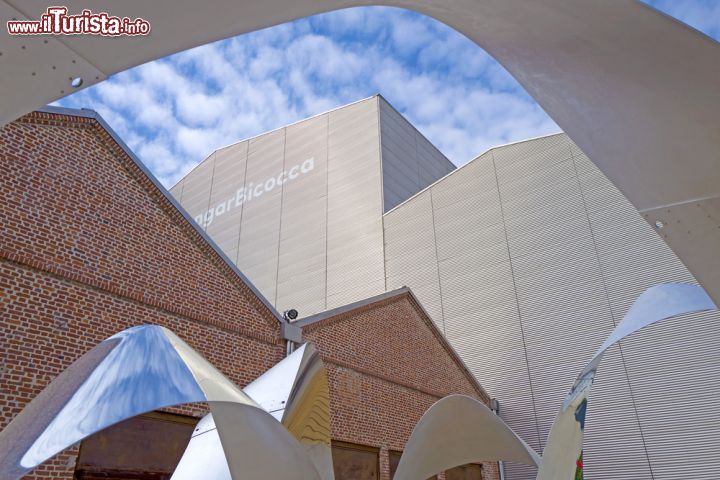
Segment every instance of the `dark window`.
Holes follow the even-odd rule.
[[[334,466],[334,474],[336,480],[377,480],[379,477],[379,449],[371,447],[343,442],[338,442],[332,441],[332,454]]]
[[[470,464],[461,466],[445,471],[445,476],[446,480],[482,480],[483,476],[482,471],[482,465],[478,464]]]
[[[389,456],[390,478],[393,479],[402,454],[402,452],[393,450],[389,450],[388,454]]]
[[[74,478],[78,480],[165,480],[170,478],[186,447],[198,419],[191,417],[161,412],[152,412],[129,419],[93,435],[82,441]]]
[[[389,456],[390,478],[394,478],[402,453],[401,451],[389,450],[388,454]],[[427,480],[436,480],[438,476],[434,476]]]

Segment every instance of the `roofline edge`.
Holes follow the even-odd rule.
[[[119,146],[150,180],[159,191],[207,243],[215,252],[231,269],[281,324],[287,322],[278,311],[257,288],[239,269],[209,236],[199,226],[179,203],[110,126],[99,113],[91,109],[78,109],[59,106],[47,105],[35,111],[47,113],[94,119],[102,126]]]

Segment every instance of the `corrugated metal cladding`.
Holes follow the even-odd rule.
[[[455,168],[447,159],[379,96],[370,98],[221,149],[211,154],[170,191],[223,250],[279,311],[294,307],[304,316],[366,298],[386,291],[382,216],[391,198],[394,206]],[[408,167],[414,175],[409,184],[405,178]]]
[[[387,289],[409,285],[485,388],[500,400],[502,417],[540,452],[562,400],[581,368],[642,291],[659,282],[694,282],[693,277],[626,199],[563,133],[493,149],[467,164],[385,215],[385,245]],[[660,324],[630,337],[606,356],[593,391],[586,428],[585,453],[586,479],[715,479],[720,468],[720,387],[717,376],[720,315],[713,313],[688,316]],[[508,464],[508,479],[536,478],[530,469]]]
[[[578,372],[634,300],[645,288],[664,281],[695,281],[682,264],[612,184],[563,133],[493,149],[451,173],[452,164],[380,97],[374,97],[216,151],[170,191],[279,311],[293,306],[304,316],[408,285],[484,386],[501,401],[501,415],[535,448],[541,451],[559,404]],[[633,336],[607,355],[593,391],[586,429],[586,479],[714,479],[720,469],[720,382],[716,382],[720,336],[720,315],[704,314],[668,321]],[[534,479],[533,470],[508,464],[508,479]]]
[[[388,211],[411,196],[456,168],[449,160],[383,98],[378,96],[379,100],[381,139],[382,143],[382,160],[384,203],[384,210]]]

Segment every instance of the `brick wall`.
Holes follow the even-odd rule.
[[[284,357],[284,348],[275,316],[172,204],[95,118],[35,112],[0,129],[0,421],[1,429],[67,365],[105,338],[130,326],[149,323],[167,326],[242,387]],[[306,327],[307,338],[316,342],[329,367],[335,438],[382,448],[382,479],[388,479],[387,448],[401,450],[414,424],[436,399],[451,392],[465,393],[487,400],[453,355],[409,294]],[[71,479],[78,449],[72,448],[46,463],[26,478]],[[193,405],[180,410],[198,415],[205,411],[203,405]]]
[[[430,406],[442,397],[455,393],[468,395],[488,403],[490,399],[465,368],[410,292],[406,290],[395,295],[303,326],[304,338],[314,343],[320,352],[328,370],[332,407],[332,435],[334,439],[380,448],[380,480],[390,480],[388,450],[402,450],[416,423]],[[497,478],[496,465],[490,464],[485,467],[488,474],[486,478]]]
[[[0,427],[4,427],[45,385],[78,357],[106,337],[131,326],[150,322],[168,327],[195,348],[235,382],[243,386],[282,358],[284,353],[276,318],[256,297],[94,119],[34,113],[0,129],[0,311],[2,330],[0,337]],[[30,478],[71,478],[77,451],[73,449],[39,468]]]

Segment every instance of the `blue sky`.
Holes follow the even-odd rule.
[[[419,14],[388,7],[362,7],[320,15],[203,46],[134,68],[59,101],[62,106],[91,108],[99,112],[151,170],[169,188],[214,149],[380,92],[458,166],[493,146],[558,131],[558,127],[503,68],[475,44],[445,25]],[[720,41],[720,0],[647,0],[649,4]]]

